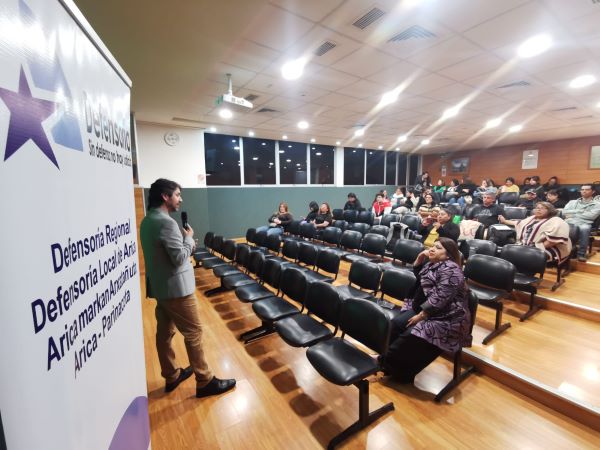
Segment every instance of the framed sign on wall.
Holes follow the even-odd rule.
[[[463,157],[461,158],[457,158],[452,160],[451,163],[451,172],[454,173],[467,173],[469,169],[469,165],[470,159],[469,157]]]
[[[592,169],[600,169],[600,145],[596,146],[591,146],[590,153],[590,161],[589,168]]]

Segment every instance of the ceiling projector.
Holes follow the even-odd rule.
[[[226,74],[228,81],[228,92],[218,97],[216,101],[216,105],[219,106],[225,103],[237,106],[252,109],[254,105],[249,101],[244,98],[234,96],[232,90],[232,85],[231,74]]]

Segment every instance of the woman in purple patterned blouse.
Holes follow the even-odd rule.
[[[385,371],[403,383],[412,383],[416,375],[440,355],[444,351],[452,352],[471,343],[470,326],[470,315],[468,307],[468,294],[460,264],[460,255],[456,242],[450,239],[441,237],[435,242],[434,246],[420,253],[414,263],[414,269],[418,281],[413,299],[407,299],[399,314],[392,321],[392,334],[389,349],[384,362]]]

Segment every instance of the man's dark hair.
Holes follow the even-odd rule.
[[[586,187],[590,186],[588,187],[593,190],[594,190],[594,188],[593,183],[583,183],[580,187],[580,189]]]
[[[515,183],[515,179],[512,177],[507,177],[505,181],[510,181],[514,184]]]
[[[356,194],[352,192],[348,193],[347,197],[350,198],[355,198],[356,200]]]
[[[161,206],[165,202],[161,195],[165,194],[169,196],[172,196],[175,190],[182,187],[177,183],[170,180],[161,178],[152,183],[148,195],[148,209],[156,208]]]

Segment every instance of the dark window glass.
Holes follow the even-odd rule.
[[[279,148],[280,184],[307,184],[307,161],[306,157],[307,145],[306,143],[291,142],[285,141],[279,141]]]
[[[385,185],[396,185],[396,162],[397,152],[386,152],[386,180]]]
[[[364,185],[364,149],[358,148],[344,148],[344,185]]]
[[[407,168],[407,163],[408,155],[406,154],[399,154],[398,157],[398,185],[401,186],[409,184],[411,184],[406,182]]]
[[[367,150],[367,161],[366,184],[377,185],[384,185],[384,171],[385,151]]]
[[[409,167],[408,180],[408,184],[412,185],[414,182],[418,173],[418,166],[419,156],[417,155],[410,155],[409,158]]]
[[[310,147],[310,169],[311,173],[310,182],[312,184],[334,184],[334,153],[335,151],[333,146],[320,145],[312,144]]]
[[[266,139],[248,138],[243,138],[244,170],[244,183],[258,185],[262,184],[267,185],[276,183],[275,156],[275,141]]]
[[[204,133],[205,153],[205,161],[208,186],[237,185],[241,184],[240,175],[239,138],[234,136]]]

